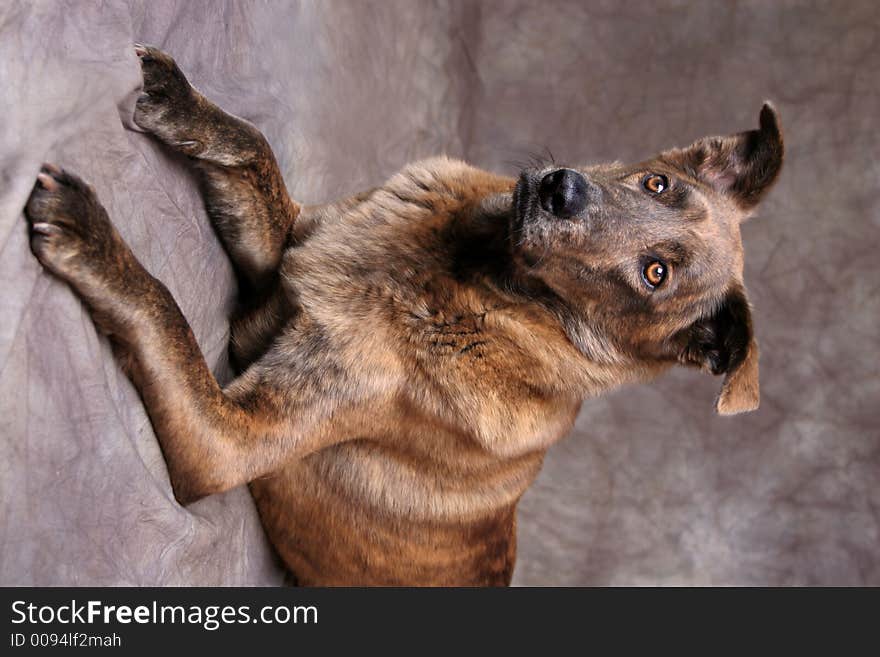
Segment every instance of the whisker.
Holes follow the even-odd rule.
[[[527,151],[524,156],[511,159],[504,160],[505,165],[521,170],[529,168],[540,170],[546,168],[551,165],[556,165],[555,157],[549,147],[544,145],[540,151],[534,150]]]

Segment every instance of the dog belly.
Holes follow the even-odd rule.
[[[519,495],[509,503],[485,513],[459,517],[447,512],[431,514],[391,507],[388,496],[382,497],[384,504],[377,504],[378,498],[351,486],[351,471],[369,467],[376,484],[383,485],[383,472],[374,470],[374,464],[353,462],[351,450],[336,448],[326,450],[294,464],[275,476],[251,483],[251,490],[268,536],[299,585],[315,586],[404,585],[469,586],[508,585],[513,572],[516,539],[515,512]],[[446,507],[426,501],[425,510]]]

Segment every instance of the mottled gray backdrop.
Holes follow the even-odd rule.
[[[30,257],[21,210],[41,161],[50,158],[91,180],[119,228],[150,271],[169,284],[210,362],[222,377],[234,281],[186,168],[142,135],[124,128],[140,81],[131,41],[153,43],[173,53],[192,81],[220,105],[257,123],[273,144],[292,193],[303,202],[319,202],[375,185],[411,159],[443,152],[509,173],[532,155],[550,150],[558,162],[634,160],[702,136],[754,127],[762,99],[773,99],[782,114],[789,156],[780,184],[744,229],[749,287],[762,353],[762,407],[752,415],[721,419],[711,411],[719,380],[684,371],[586,403],[574,434],[550,452],[541,477],[521,503],[517,584],[880,584],[880,379],[878,375],[880,183],[880,8],[874,0],[838,2],[525,2],[228,2],[176,0],[102,3],[9,1],[0,4],[0,561],[0,584],[274,584],[282,580],[245,488],[181,509],[172,498],[163,461],[142,405],[78,301]]]

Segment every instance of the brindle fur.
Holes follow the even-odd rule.
[[[230,351],[240,376],[222,390],[210,373],[184,317],[166,288],[142,267],[113,227],[90,187],[69,173],[46,164],[26,206],[34,253],[47,269],[68,282],[92,311],[96,324],[111,340],[141,395],[163,449],[176,498],[184,503],[249,482],[269,537],[300,584],[508,584],[514,567],[516,502],[538,474],[546,449],[570,431],[582,400],[628,382],[649,380],[677,361],[727,375],[716,407],[721,414],[752,410],[758,404],[757,353],[742,278],[743,261],[739,226],[778,175],[783,153],[778,117],[768,104],[761,112],[759,129],[724,138],[710,138],[632,166],[613,164],[579,169],[589,182],[589,205],[579,216],[564,220],[549,216],[536,201],[536,186],[548,169],[528,169],[515,181],[442,157],[410,165],[377,189],[334,204],[302,208],[290,199],[268,143],[253,126],[218,109],[191,87],[170,57],[151,47],[136,46],[144,74],[144,94],[137,104],[135,121],[173,149],[189,156],[200,176],[207,209],[241,279],[242,308],[233,321]],[[639,277],[644,260],[661,256],[672,270],[666,283],[652,293]],[[649,171],[668,175],[671,188],[657,197],[646,193],[640,182]]]

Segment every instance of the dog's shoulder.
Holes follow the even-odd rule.
[[[410,163],[389,179],[381,189],[391,194],[412,192],[433,195],[449,202],[456,201],[467,204],[493,194],[511,190],[514,183],[512,179],[473,166],[461,160],[444,156],[437,156]]]
[[[307,235],[286,252],[281,271],[283,279],[294,287],[307,304],[312,297],[324,304],[336,300],[357,306],[349,312],[367,312],[383,305],[377,302],[380,297],[407,304],[440,277],[451,274],[462,245],[471,235],[467,228],[480,213],[484,200],[512,191],[514,181],[473,167],[461,161],[441,156],[412,163],[389,178],[383,185],[345,200],[308,209],[298,221],[309,224]]]

